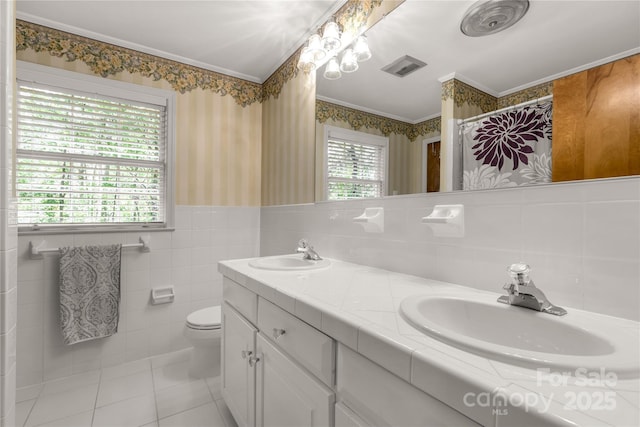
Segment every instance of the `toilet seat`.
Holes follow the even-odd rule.
[[[188,315],[186,322],[188,328],[200,330],[213,330],[221,328],[221,309],[219,305],[198,310]]]

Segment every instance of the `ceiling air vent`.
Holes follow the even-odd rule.
[[[382,68],[382,70],[398,77],[404,77],[413,72],[427,65],[425,62],[419,60],[408,55],[406,55],[399,58],[390,64]]]

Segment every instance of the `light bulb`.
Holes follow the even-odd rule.
[[[355,72],[358,68],[358,64],[357,59],[354,53],[353,49],[349,48],[344,51],[341,61],[340,66],[340,71],[347,73]]]
[[[309,47],[304,47],[301,52],[301,54],[297,66],[299,69],[306,73],[310,73],[311,71],[315,70],[316,66],[313,53],[310,51]]]
[[[323,75],[326,79],[333,80],[339,79],[341,76],[340,68],[336,57],[334,55],[327,64]]]
[[[331,21],[326,24],[323,32],[322,41],[322,46],[324,50],[329,51],[334,51],[339,49],[341,43],[340,40],[340,32],[338,24],[332,21]]]
[[[318,34],[314,34],[309,38],[308,43],[308,47],[310,51],[313,56],[313,60],[316,62],[321,61],[326,55],[326,53],[322,46],[322,40]]]
[[[357,38],[357,39],[354,45],[354,52],[356,56],[358,62],[362,62],[370,59],[372,55],[368,45],[368,42],[366,36],[362,35]]]

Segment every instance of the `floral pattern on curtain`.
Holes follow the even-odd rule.
[[[463,189],[468,190],[518,186],[551,182],[552,101],[535,105],[530,105],[501,113],[462,125],[461,131],[463,158]]]

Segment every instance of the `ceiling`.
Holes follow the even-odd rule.
[[[458,28],[464,13],[474,1],[452,0],[407,0],[366,33],[374,57],[361,65],[358,71],[335,81],[327,81],[318,73],[317,90],[319,97],[410,122],[416,122],[439,114],[441,85],[439,79],[454,73],[459,78],[497,97],[538,82],[546,81],[569,70],[624,52],[640,51],[640,2],[636,0],[532,0],[527,15],[514,26],[494,35],[474,38],[464,36]],[[18,18],[261,83],[304,43],[309,34],[339,9],[345,0],[216,0],[212,1],[168,0],[17,0]],[[426,67],[402,79],[380,72],[382,67],[406,53],[428,63]]]
[[[290,56],[304,43],[311,32],[324,22],[343,4],[345,0],[278,0],[274,1],[258,0],[126,0],[17,0],[17,18],[182,62],[256,82],[262,83]]]

